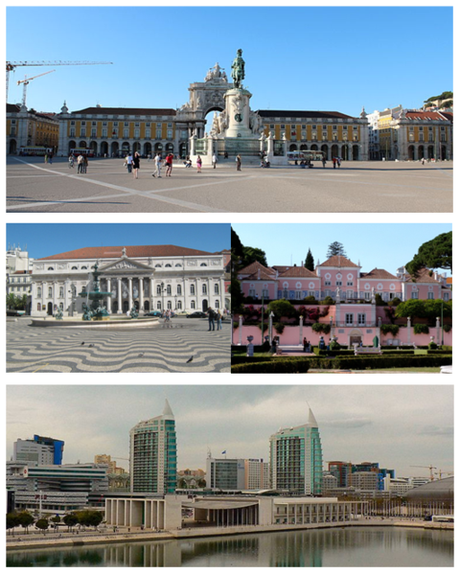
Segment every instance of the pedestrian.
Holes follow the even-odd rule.
[[[133,162],[133,168],[134,178],[137,179],[138,179],[138,171],[140,167],[140,154],[136,151],[134,155]]]
[[[337,167],[340,168],[341,164],[341,157],[337,157]]]
[[[82,166],[82,173],[87,173],[88,161],[88,159],[86,155],[85,155],[81,157],[83,157]]]
[[[161,178],[161,166],[162,160],[161,155],[158,151],[154,159],[155,169],[153,174],[153,177]]]
[[[48,163],[48,154],[46,151],[44,158],[44,163]]]
[[[197,173],[201,173],[202,163],[201,155],[200,157],[198,154],[196,162],[197,166]]]
[[[337,162],[337,158],[335,157],[333,157],[332,159],[333,165],[334,170],[336,167]]]
[[[147,156],[147,159],[149,163],[151,160],[151,155],[150,152]]]
[[[217,330],[222,330],[222,316],[219,310],[217,310],[216,313],[216,318]]]
[[[326,158],[323,156],[322,160],[323,168],[325,168],[326,164]]]
[[[129,153],[126,160],[127,165],[128,173],[132,173],[133,163],[133,157],[131,153]]]
[[[212,161],[213,169],[216,169],[217,163],[217,157],[215,153],[214,153],[212,157]]]
[[[69,163],[69,169],[72,168],[74,168],[74,158],[73,154],[70,154],[68,159]]]
[[[241,156],[238,154],[236,157],[236,159],[237,171],[241,171],[241,165],[242,161],[241,160]]]
[[[165,160],[166,172],[166,177],[171,177],[172,170],[173,166],[173,155],[174,154],[170,153],[166,156]]]
[[[82,173],[83,163],[83,157],[80,153],[77,158],[77,173],[81,174]]]
[[[308,344],[308,342],[305,336],[303,339],[303,351],[306,352],[307,350]]]
[[[54,153],[50,152],[49,157],[49,164],[52,164],[53,154]]]
[[[208,331],[214,331],[215,329],[215,313],[213,309],[212,308],[208,308],[207,312],[208,316],[208,322],[209,326]]]

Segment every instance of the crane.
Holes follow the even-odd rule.
[[[18,80],[17,85],[23,84],[24,85],[23,90],[23,96],[22,105],[26,107],[26,95],[27,87],[30,81],[42,76],[46,75],[55,71],[56,70],[52,70],[35,76],[30,78],[25,77],[25,79],[23,80]]]
[[[75,62],[69,61],[6,61],[6,101],[8,102],[9,74],[12,70],[14,72],[16,67],[23,66],[47,66],[70,65],[92,65],[109,64],[113,64],[113,62],[101,62],[79,61]]]
[[[434,479],[434,475],[433,470],[438,468],[432,465],[428,466],[412,465],[411,466],[411,467],[418,468],[425,468],[430,470],[430,481],[433,481]]]

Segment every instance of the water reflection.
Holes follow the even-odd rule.
[[[258,534],[247,536],[233,536],[186,540],[141,543],[111,544],[104,546],[87,546],[77,549],[28,551],[7,553],[7,567],[58,567],[67,566],[90,567],[100,566],[117,567],[218,567],[229,566],[233,567],[270,566],[274,567],[325,566],[365,566],[369,567],[390,566],[453,566],[453,531],[439,531],[416,529],[361,527]]]

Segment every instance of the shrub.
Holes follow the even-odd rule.
[[[327,335],[330,331],[330,324],[320,323],[314,323],[312,326],[312,330],[317,333],[323,333]]]
[[[444,324],[443,326],[443,330],[447,333],[449,333],[452,329],[452,325],[450,324]]]
[[[323,304],[330,305],[335,305],[335,301],[332,297],[328,296],[323,300]]]
[[[429,332],[429,328],[427,325],[423,324],[418,324],[418,323],[413,325],[414,333],[417,334],[428,334]]]
[[[275,330],[278,334],[282,334],[284,330],[285,326],[285,324],[280,322],[278,322],[274,324],[274,328]]]
[[[304,302],[311,304],[317,304],[318,302],[314,296],[310,295],[303,299]]]
[[[438,347],[436,343],[435,344],[433,340],[432,342],[430,342],[428,346],[430,350],[438,349],[436,348]]]
[[[382,333],[382,334],[387,335],[385,334],[391,333],[394,337],[398,334],[399,330],[399,326],[394,324],[382,324],[380,328]]]

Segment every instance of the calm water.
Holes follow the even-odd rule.
[[[7,567],[35,567],[155,567],[159,566],[174,567],[252,567],[293,567],[297,566],[340,567],[405,567],[453,567],[453,531],[436,531],[417,529],[364,527],[360,528],[342,528],[312,531],[255,534],[248,536],[234,536],[146,543],[112,544],[105,546],[87,546],[77,549],[7,552]]]

